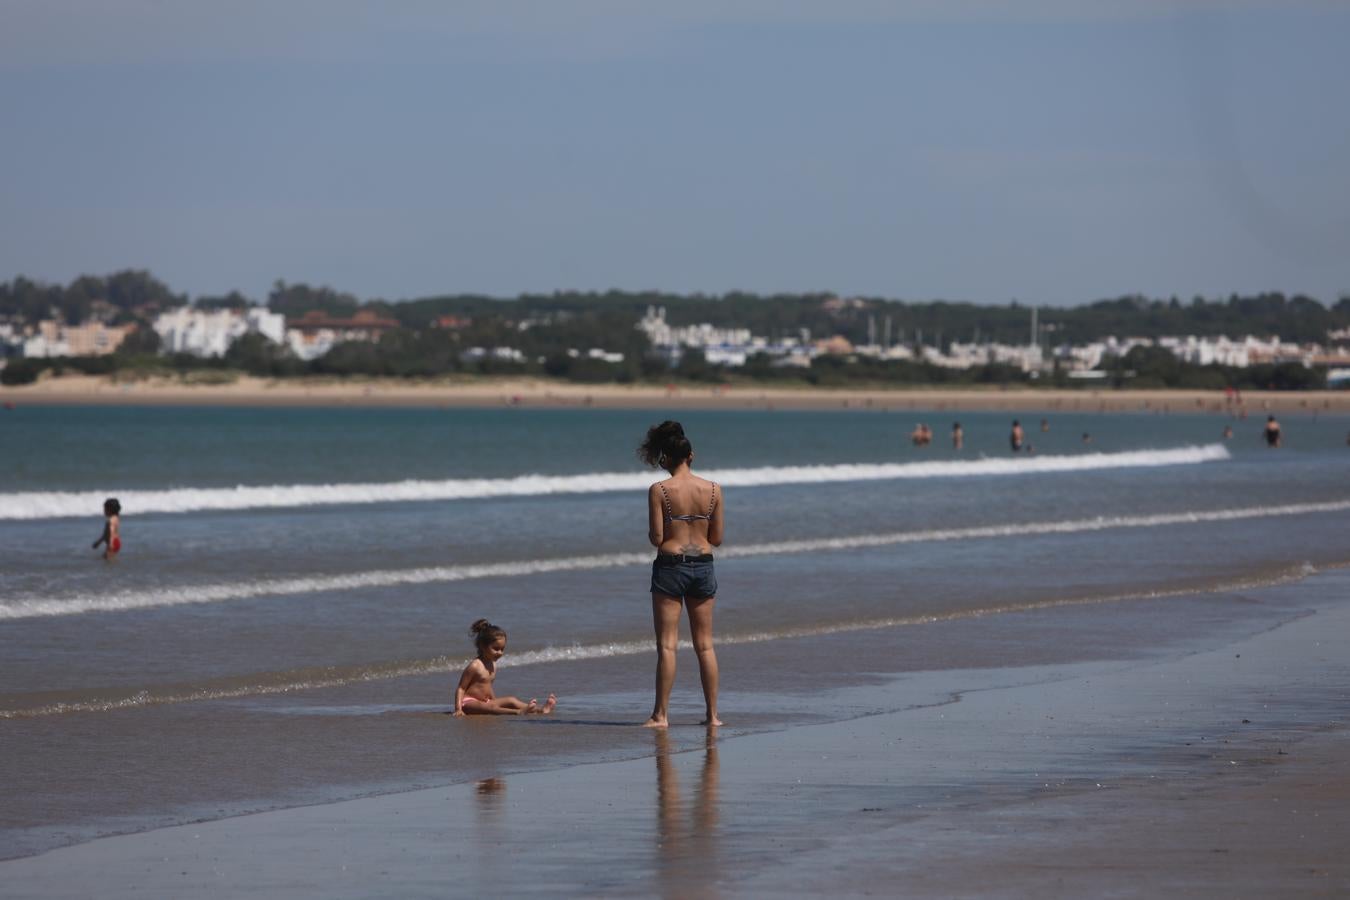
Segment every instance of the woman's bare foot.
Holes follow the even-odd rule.
[[[644,723],[642,727],[651,728],[664,728],[668,727],[668,720],[664,717],[653,716]]]
[[[710,726],[721,726],[723,723],[717,716],[713,715],[700,722],[701,725]]]
[[[545,715],[550,714],[555,708],[557,701],[556,694],[550,693],[543,707],[538,712]]]

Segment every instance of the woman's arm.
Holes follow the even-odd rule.
[[[649,488],[648,501],[649,535],[649,542],[655,547],[659,548],[664,541],[664,511],[659,484],[654,484]]]
[[[713,482],[713,489],[715,501],[712,516],[709,522],[708,537],[709,544],[715,547],[722,545],[724,529],[724,496],[719,486]]]
[[[111,529],[111,523],[110,520],[105,522],[105,526],[99,539],[94,542],[92,546],[93,549],[97,549],[102,544],[109,541]]]

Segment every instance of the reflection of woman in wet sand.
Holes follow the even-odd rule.
[[[715,728],[710,727],[705,738],[705,754],[687,824],[683,823],[685,806],[681,795],[677,765],[667,731],[658,729],[656,751],[658,817],[658,846],[662,853],[661,862],[670,866],[670,877],[678,879],[671,884],[681,886],[680,896],[704,895],[705,891],[697,890],[715,882],[718,876],[716,833],[719,819],[718,798],[719,767]],[[697,881],[692,884],[680,880],[692,877]],[[687,865],[696,860],[697,866]]]
[[[698,661],[706,708],[705,724],[717,725],[718,666],[713,644],[713,612],[717,587],[711,549],[722,544],[724,504],[718,484],[693,475],[690,467],[695,454],[679,422],[667,421],[651,428],[637,454],[648,465],[665,469],[671,477],[652,485],[648,493],[649,540],[659,551],[653,563],[651,585],[653,616],[658,655],[654,707],[646,727],[668,726],[668,703],[675,676],[681,605],[687,608],[692,639]]]

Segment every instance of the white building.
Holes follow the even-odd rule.
[[[1181,361],[1199,365],[1219,365],[1239,367],[1249,366],[1251,347],[1246,340],[1239,342],[1232,341],[1224,336],[1216,338],[1199,338],[1192,335],[1185,337],[1163,337],[1158,339],[1158,345],[1169,350]]]
[[[747,345],[751,342],[752,336],[749,329],[739,328],[718,328],[708,323],[679,327],[673,327],[666,322],[666,311],[664,307],[649,307],[646,316],[635,326],[646,333],[653,347],[695,347],[700,348]]]
[[[159,314],[153,326],[161,341],[160,352],[166,354],[185,353],[200,357],[222,357],[233,342],[246,334],[257,333],[280,345],[286,338],[285,317],[261,307],[250,307],[242,312],[230,309],[206,310],[182,307]]]
[[[772,342],[763,336],[754,336],[748,328],[720,328],[708,323],[679,327],[668,325],[665,307],[650,306],[636,327],[647,335],[652,346],[672,364],[678,362],[686,349],[699,349],[710,364],[743,367],[750,357],[757,354],[766,354],[778,361],[790,360],[789,364],[801,365],[804,357],[807,365],[816,352],[808,346],[809,332],[802,328],[801,338],[788,337]]]
[[[520,363],[526,362],[524,355],[519,349],[505,346],[500,346],[489,348],[474,346],[467,349],[460,354],[460,360],[468,362],[475,362],[487,359],[503,362]]]
[[[384,334],[400,326],[397,320],[381,316],[374,311],[362,309],[356,312],[349,318],[335,317],[319,310],[310,311],[298,318],[292,318],[287,324],[285,339],[292,352],[301,360],[309,361],[324,356],[340,343],[353,342],[378,342]]]
[[[1007,345],[995,343],[980,344],[952,342],[946,356],[932,348],[923,348],[925,358],[931,363],[952,368],[970,368],[978,365],[1001,364],[1013,366],[1024,372],[1040,371],[1044,364],[1044,353],[1039,345]]]

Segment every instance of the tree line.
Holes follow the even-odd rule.
[[[17,384],[48,368],[73,368],[83,371],[232,370],[277,377],[311,374],[431,377],[452,373],[541,375],[592,382],[655,380],[673,377],[699,381],[748,380],[832,384],[1010,384],[1030,378],[1013,367],[994,365],[952,370],[917,361],[884,361],[861,357],[818,357],[808,369],[774,367],[768,356],[753,357],[739,370],[710,365],[698,351],[686,352],[674,370],[652,354],[645,335],[633,326],[649,307],[664,307],[671,326],[702,323],[747,329],[769,339],[842,336],[856,345],[872,341],[948,348],[953,342],[1025,344],[1030,340],[1031,306],[1015,301],[1005,306],[860,297],[842,300],[828,293],[685,295],[654,291],[558,292],[501,298],[477,294],[451,294],[408,300],[361,299],[330,287],[277,281],[262,302],[237,292],[191,299],[144,270],[127,270],[104,276],[81,276],[64,287],[20,277],[0,284],[0,321],[30,323],[56,316],[74,325],[94,318],[112,324],[136,323],[141,326],[112,357],[82,360],[11,359],[0,379]],[[1305,296],[1271,292],[1218,299],[1122,297],[1071,307],[1037,307],[1038,339],[1047,346],[1088,343],[1106,336],[1153,338],[1170,335],[1279,337],[1292,343],[1325,342],[1329,331],[1350,328],[1350,295],[1329,306]],[[256,334],[237,340],[223,359],[157,355],[158,339],[149,325],[160,312],[189,304],[204,309],[242,309],[259,304],[293,319],[315,310],[343,319],[365,310],[400,323],[377,343],[345,342],[317,360],[305,362]],[[1233,369],[1187,365],[1158,348],[1137,348],[1129,356],[1105,362],[1109,383],[1174,387],[1311,387],[1326,374],[1296,365]],[[469,347],[518,349],[524,361],[465,357]],[[593,346],[625,355],[621,364],[589,359],[584,353]],[[1056,383],[1070,384],[1064,372],[1048,375]]]

